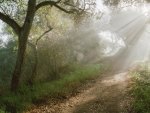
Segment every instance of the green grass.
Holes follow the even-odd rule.
[[[89,66],[79,67],[74,70],[76,71],[73,71],[63,76],[61,79],[49,82],[39,83],[35,84],[32,88],[26,87],[28,86],[23,86],[19,89],[17,93],[14,93],[8,92],[4,95],[0,97],[0,104],[1,108],[0,109],[5,109],[8,111],[12,111],[12,109],[17,110],[18,113],[22,111],[23,110],[27,109],[34,103],[36,104],[41,102],[47,100],[47,98],[63,98],[76,92],[77,88],[78,88],[86,81],[90,79],[92,79],[101,74],[99,73],[104,71],[104,69],[102,65],[87,65]]]
[[[149,67],[145,68],[142,67],[142,68],[137,71],[136,70],[133,74],[132,72],[133,78],[135,82],[132,92],[133,92],[134,101],[133,105],[133,109],[135,113],[150,113],[150,72]]]

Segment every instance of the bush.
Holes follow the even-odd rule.
[[[150,113],[150,72],[149,68],[150,67],[146,68],[141,67],[141,69],[135,72],[134,72],[133,76],[134,74],[133,78],[134,76],[135,85],[134,83],[133,94],[134,99],[133,108],[135,113]]]
[[[6,85],[7,87],[10,83],[12,72],[13,72],[16,60],[16,52],[15,48],[16,46],[16,42],[14,41],[10,41],[4,46],[6,47],[0,47],[0,92],[2,92],[5,88],[6,90]]]
[[[35,84],[32,88],[28,86],[23,85],[17,92],[18,93],[12,93],[8,92],[2,96],[0,98],[0,106],[2,106],[9,112],[13,112],[11,111],[18,112],[18,113],[30,107],[33,103],[36,104],[39,102],[47,100],[47,98],[63,98],[74,93],[78,87],[82,85],[86,80],[95,78],[95,77],[99,75],[99,73],[103,71],[102,65],[90,65],[82,67],[77,67],[75,71],[68,73],[70,74],[63,75],[61,79],[50,82],[39,83]]]

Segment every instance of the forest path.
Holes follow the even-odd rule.
[[[130,78],[127,72],[123,72],[125,73],[114,74],[101,77],[94,82],[96,83],[92,83],[92,86],[91,86],[85,90],[83,90],[78,94],[75,96],[67,100],[55,105],[51,105],[51,104],[41,106],[36,109],[33,110],[29,113],[130,113],[130,102],[131,100],[129,95],[128,94],[129,89],[130,89],[129,85],[130,81]]]

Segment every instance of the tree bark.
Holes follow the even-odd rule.
[[[20,36],[19,38],[20,40],[19,41],[18,50],[16,64],[13,74],[11,84],[11,91],[16,91],[17,90],[19,86],[19,82],[22,70],[24,59],[25,52],[26,48],[27,38],[29,37],[24,37]]]
[[[28,42],[28,45],[33,49],[35,62],[34,63],[32,72],[31,76],[28,81],[28,84],[31,86],[33,86],[35,77],[36,77],[37,73],[38,60],[38,56],[37,45],[31,44],[33,43]]]
[[[35,61],[35,66],[34,64],[32,75],[30,81],[30,85],[33,86],[35,78],[37,74],[37,70],[38,62],[38,58],[37,45],[36,45],[34,49]]]
[[[21,30],[19,34],[18,41],[19,41],[18,50],[16,65],[13,73],[11,84],[11,91],[15,92],[18,88],[19,87],[19,83],[22,71],[23,64],[24,60],[24,56],[26,49],[28,37],[30,33],[32,25],[33,22],[36,9],[36,0],[29,0],[28,3],[28,8],[26,18],[24,24],[21,29]]]

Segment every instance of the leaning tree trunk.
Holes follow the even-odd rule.
[[[33,86],[35,77],[36,77],[37,73],[38,59],[37,44],[35,48],[34,48],[35,62],[33,69],[32,75],[29,81],[30,85]]]
[[[28,42],[28,45],[33,49],[35,62],[33,68],[31,76],[28,81],[29,85],[33,86],[35,77],[36,77],[37,73],[38,59],[38,43],[42,37],[43,37],[53,29],[50,27],[49,28],[49,29],[42,34],[42,35],[38,37],[35,44],[33,44],[30,42]]]
[[[29,46],[31,46],[32,50],[33,48],[35,62],[34,63],[32,72],[31,76],[28,81],[28,84],[31,86],[33,86],[35,77],[36,77],[37,73],[38,60],[38,56],[37,45],[31,44],[33,43],[28,42]]]

